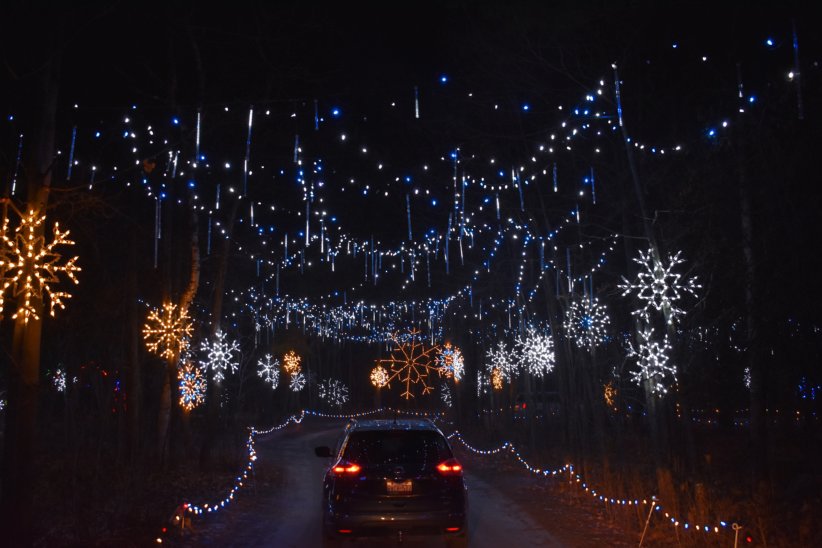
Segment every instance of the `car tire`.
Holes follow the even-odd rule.
[[[446,544],[447,548],[467,548],[468,544],[468,538],[467,531],[462,531],[456,535],[447,537],[446,540]]]
[[[323,535],[322,544],[322,548],[340,548],[342,545],[342,540],[336,537],[331,536],[327,535]]]

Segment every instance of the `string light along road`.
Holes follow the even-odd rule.
[[[334,447],[346,421],[314,418],[258,438],[256,445],[258,458],[256,462],[257,487],[244,492],[229,510],[196,522],[192,533],[181,538],[181,544],[188,546],[216,546],[227,547],[267,546],[303,548],[322,546],[321,527],[321,506],[322,480],[327,462],[314,456],[314,447],[323,445]],[[487,468],[471,470],[471,459],[466,458],[466,481],[469,493],[468,545],[473,548],[510,546],[551,547],[595,545],[598,541],[564,542],[522,508],[522,501],[514,501],[505,488],[490,480]],[[410,548],[445,546],[445,541],[439,538],[406,536],[400,545]],[[398,546],[397,537],[386,539],[362,539],[346,542],[342,546],[375,547]],[[596,527],[595,518],[591,514],[589,523],[579,523],[579,533],[585,533]],[[548,500],[559,508],[566,503]],[[616,539],[614,546],[629,546]],[[460,451],[459,444],[451,443],[456,451]],[[458,452],[461,458],[469,456]]]

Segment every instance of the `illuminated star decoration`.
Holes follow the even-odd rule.
[[[525,371],[536,377],[542,377],[549,373],[553,370],[555,362],[555,356],[553,342],[552,338],[548,335],[537,332],[535,329],[528,328],[525,337],[518,337],[515,346],[517,364],[521,370]]]
[[[380,388],[384,387],[388,385],[389,375],[386,369],[380,365],[375,366],[371,371],[370,378],[371,382],[375,387]]]
[[[216,335],[216,339],[210,344],[204,341],[201,345],[201,350],[207,353],[206,360],[200,362],[205,368],[211,368],[214,373],[214,378],[215,382],[222,382],[225,378],[224,373],[230,370],[233,374],[238,368],[238,364],[231,355],[239,351],[239,345],[234,341],[226,341],[226,334],[219,330]]]
[[[292,392],[298,392],[302,391],[306,384],[306,378],[302,372],[298,372],[298,373],[290,377],[289,387]]]
[[[516,361],[506,346],[504,342],[499,341],[496,347],[489,350],[486,355],[488,361],[487,366],[490,372],[497,371],[496,375],[499,380],[500,388],[502,380],[511,378],[515,372],[517,366]],[[491,381],[493,386],[494,380],[492,375]]]
[[[440,369],[442,375],[448,378],[453,377],[455,381],[459,381],[462,377],[464,373],[464,361],[460,348],[453,346],[449,342],[444,345],[437,356],[436,362]]]
[[[348,401],[348,389],[341,381],[334,379],[327,379],[318,385],[318,391],[319,398],[329,405],[329,406],[339,408]]]
[[[82,271],[76,264],[78,257],[74,257],[61,264],[62,256],[53,250],[59,245],[75,245],[73,241],[68,239],[69,231],[60,231],[58,223],[54,224],[52,242],[47,244],[43,235],[36,234],[45,221],[45,216],[40,216],[33,210],[25,215],[21,215],[20,225],[16,228],[13,237],[9,236],[9,218],[5,215],[0,233],[0,303],[0,318],[4,308],[6,290],[11,287],[11,295],[18,298],[18,307],[12,318],[17,319],[21,314],[26,324],[32,318],[39,320],[32,299],[41,299],[45,293],[49,299],[51,316],[55,317],[55,307],[65,308],[63,299],[71,298],[71,294],[61,291],[54,291],[51,286],[60,282],[60,273],[76,284],[80,283],[74,273]]]
[[[592,349],[606,341],[606,328],[611,323],[605,306],[600,304],[596,298],[586,297],[572,301],[566,315],[566,320],[564,324],[566,333],[578,348]]]
[[[57,391],[62,393],[66,391],[67,383],[67,377],[66,372],[63,368],[58,368],[55,372],[52,381],[53,385]]]
[[[184,353],[188,347],[190,338],[192,334],[192,323],[186,311],[169,302],[163,305],[161,310],[155,309],[150,312],[143,330],[144,340],[149,351],[170,360]]]
[[[185,410],[190,411],[204,402],[206,391],[206,379],[199,368],[187,361],[178,371],[178,377],[180,394],[179,403]]]
[[[283,370],[290,375],[295,375],[301,371],[301,357],[291,350],[283,356]]]
[[[664,312],[669,311],[668,323],[672,324],[678,316],[686,313],[675,304],[687,293],[696,296],[696,289],[701,288],[694,276],[683,281],[681,274],[673,272],[674,267],[686,261],[680,258],[681,251],[668,256],[668,262],[666,266],[662,260],[656,261],[651,248],[646,252],[640,251],[639,256],[633,260],[644,269],[637,274],[636,281],[632,283],[623,276],[623,283],[617,286],[623,290],[622,297],[635,292],[637,297],[644,305],[631,313],[648,320],[651,309]]]
[[[263,378],[265,382],[271,385],[272,389],[276,389],[279,382],[279,360],[275,359],[272,363],[272,355],[266,354],[264,358],[258,361],[258,375]]]
[[[439,350],[438,346],[427,347],[417,339],[420,333],[417,329],[412,329],[406,336],[407,342],[402,342],[396,333],[391,335],[396,348],[392,353],[390,358],[378,360],[378,365],[387,365],[389,373],[386,384],[396,379],[405,389],[401,396],[408,400],[414,396],[412,392],[412,385],[422,385],[421,394],[426,395],[433,391],[433,387],[427,383],[427,378],[430,372],[436,372],[441,374],[441,370],[433,364],[432,354]]]
[[[640,385],[644,380],[648,380],[653,394],[658,395],[665,395],[668,390],[668,383],[676,382],[676,367],[668,363],[670,347],[667,333],[661,343],[653,340],[653,328],[647,328],[639,334],[640,342],[636,350],[631,343],[629,347],[628,357],[633,357],[637,359],[639,370],[631,373],[632,380]]]

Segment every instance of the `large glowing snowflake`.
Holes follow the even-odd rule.
[[[258,360],[258,375],[266,382],[271,385],[272,389],[276,389],[279,382],[279,360],[274,359],[272,363],[272,355],[266,354],[263,359]]]
[[[289,387],[292,392],[299,392],[303,390],[306,384],[306,377],[302,372],[298,372],[290,377]]]
[[[539,333],[534,329],[528,328],[525,337],[518,337],[515,346],[517,364],[521,370],[525,371],[536,377],[542,377],[553,370],[555,362],[555,355],[553,341],[550,335]]]
[[[455,381],[459,381],[462,377],[464,373],[464,361],[460,348],[453,346],[448,341],[440,350],[436,358],[436,363],[439,367],[442,375],[448,378],[453,377]]]
[[[291,350],[283,356],[283,368],[288,374],[293,376],[301,371],[301,357],[293,351],[295,350]]]
[[[425,395],[433,391],[433,387],[428,382],[427,378],[430,372],[440,373],[440,369],[433,363],[432,355],[440,349],[437,345],[426,348],[424,344],[418,340],[420,332],[414,329],[404,336],[405,342],[401,341],[397,334],[392,334],[391,337],[396,347],[390,358],[377,361],[378,365],[388,366],[388,374],[387,384],[395,379],[403,385],[405,389],[401,396],[408,399],[414,396],[411,390],[413,385],[421,385],[421,394]]]
[[[348,401],[349,393],[348,389],[341,381],[334,379],[327,379],[318,385],[318,392],[319,398],[329,405],[329,406],[339,408]]]
[[[149,351],[167,359],[172,359],[184,353],[188,347],[190,338],[192,334],[192,324],[186,311],[169,302],[164,304],[161,310],[155,309],[150,312],[143,330],[144,340]]]
[[[219,331],[216,334],[216,339],[210,343],[204,341],[201,345],[201,350],[207,353],[206,359],[201,361],[202,365],[207,368],[211,368],[214,373],[214,381],[218,383],[224,381],[226,371],[233,373],[238,370],[238,365],[233,356],[234,353],[238,353],[240,349],[236,341],[227,341],[225,332]]]
[[[606,341],[606,328],[611,323],[605,306],[600,304],[596,298],[584,297],[580,299],[572,301],[566,315],[564,327],[569,338],[580,348],[592,349]]]
[[[52,285],[60,283],[60,273],[76,284],[79,283],[75,273],[82,270],[76,264],[77,256],[60,263],[62,256],[54,251],[57,246],[76,244],[68,238],[69,231],[61,231],[57,222],[53,228],[53,240],[47,244],[41,228],[45,221],[45,216],[40,216],[33,210],[26,214],[20,214],[21,220],[13,236],[9,236],[9,217],[5,215],[0,230],[0,318],[4,308],[6,291],[11,287],[11,296],[17,298],[17,309],[12,318],[17,319],[21,314],[27,324],[30,318],[39,319],[33,300],[42,298],[45,294],[49,299],[51,316],[55,316],[55,307],[66,308],[63,299],[72,298],[70,293],[52,290]]]
[[[180,395],[179,402],[181,406],[189,412],[204,402],[206,391],[206,379],[199,368],[187,361],[182,367],[178,369],[178,376]]]
[[[696,296],[696,290],[701,288],[694,277],[683,280],[681,274],[673,272],[674,268],[685,261],[680,258],[681,251],[673,255],[669,254],[667,260],[667,266],[662,259],[657,261],[654,257],[654,252],[650,249],[646,252],[640,251],[639,256],[633,260],[644,269],[638,273],[635,281],[631,282],[623,276],[623,284],[618,285],[623,291],[622,297],[634,292],[638,298],[644,305],[631,313],[647,320],[651,309],[658,311],[668,311],[668,323],[673,323],[676,317],[685,313],[682,309],[678,308],[676,303],[687,293]]]
[[[498,341],[497,346],[487,351],[486,355],[487,359],[486,367],[490,372],[497,371],[496,375],[500,380],[509,379],[515,374],[517,366],[515,358],[507,348],[504,342]],[[493,384],[494,381],[492,376],[491,383]]]
[[[669,385],[676,381],[676,366],[669,364],[669,354],[671,348],[667,336],[660,342],[653,339],[653,328],[647,328],[639,334],[639,342],[638,349],[634,348],[632,344],[629,345],[628,357],[635,357],[638,363],[639,370],[631,373],[631,379],[640,386],[645,379],[649,382],[652,394],[661,395],[666,394]]]

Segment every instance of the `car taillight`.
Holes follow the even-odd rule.
[[[361,468],[358,464],[345,461],[340,461],[332,467],[332,472],[337,476],[351,476],[356,474],[360,472]]]
[[[461,464],[454,458],[450,458],[437,465],[437,470],[443,475],[462,475],[463,471]]]

